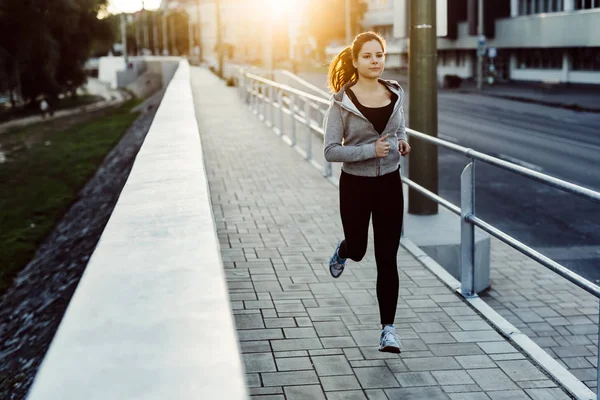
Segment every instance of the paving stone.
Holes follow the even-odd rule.
[[[365,394],[367,395],[368,400],[388,400],[388,398],[383,389],[371,389],[369,390],[365,390]]]
[[[265,326],[261,314],[239,314],[234,316],[236,329],[249,329],[264,328]]]
[[[242,353],[260,353],[267,352],[271,351],[271,347],[269,341],[250,341],[246,342],[240,342],[240,349]]]
[[[249,394],[252,395],[266,395],[283,394],[283,388],[279,387],[270,387],[266,388],[264,387],[260,387],[258,388],[249,388]]]
[[[427,358],[409,359],[404,360],[405,365],[406,364],[410,371],[422,371],[445,370],[452,370],[461,369],[460,365],[456,362],[454,358],[450,357],[431,357]]]
[[[587,347],[583,346],[565,346],[561,347],[552,347],[552,349],[556,354],[557,356],[561,358],[565,357],[586,356],[592,355],[592,353]]]
[[[246,373],[250,373],[271,372],[276,371],[275,365],[272,353],[252,353],[242,354],[242,358],[245,366]]]
[[[492,360],[496,362],[498,361],[502,361],[517,360],[525,359],[524,355],[520,353],[508,353],[506,354],[491,354],[489,355]]]
[[[348,336],[349,332],[344,323],[340,322],[314,322],[313,324],[316,331],[319,337],[340,336]]]
[[[381,329],[375,329],[371,330],[349,331],[355,342],[358,346],[368,346],[378,344],[379,338],[381,333]]]
[[[513,361],[498,361],[497,364],[513,381],[526,381],[544,379],[547,377],[542,373],[532,364],[527,360],[515,360]]]
[[[475,383],[467,373],[463,370],[447,370],[445,371],[433,371],[431,372],[434,377],[439,383],[441,385],[450,385],[454,384],[461,385],[467,385]]]
[[[405,372],[401,373],[396,373],[394,374],[396,378],[399,382],[402,387],[430,386],[437,386],[438,384],[430,372]]]
[[[496,367],[496,363],[492,359],[486,355],[474,355],[472,356],[456,356],[455,358],[461,366],[465,369],[473,369],[492,368]]]
[[[352,368],[343,354],[338,356],[328,356],[312,357],[313,364],[316,371],[319,376],[346,375],[352,374]]]
[[[257,372],[252,374],[245,374],[246,382],[248,388],[256,388],[261,386],[261,383],[260,376]]]
[[[389,400],[408,400],[406,399],[415,400],[448,400],[451,398],[446,394],[439,388],[435,387],[421,387],[417,388],[386,389],[385,388],[385,392]]]
[[[390,370],[394,373],[408,372],[408,368],[401,359],[387,359],[383,360]]]
[[[354,368],[375,367],[387,366],[384,360],[354,360],[349,362],[353,369]]]
[[[316,385],[310,385],[308,386],[290,386],[284,387],[285,394],[287,400],[326,400],[325,396],[320,386]]]
[[[296,351],[283,351],[277,352],[277,351],[273,353],[276,359],[277,358],[283,358],[300,357],[304,357],[309,356],[308,351],[302,350],[298,350]]]
[[[308,339],[296,339],[274,340],[271,341],[271,345],[274,351],[283,351],[304,350],[319,349],[323,348],[323,347],[319,339],[315,338],[310,338]]]
[[[477,345],[487,354],[513,353],[519,352],[509,343],[505,341],[498,341],[496,342],[478,342]]]
[[[484,351],[477,344],[471,343],[462,343],[460,344],[457,343],[453,344],[448,344],[430,345],[428,346],[432,353],[437,356],[458,356],[479,355],[483,355]]]
[[[353,391],[326,392],[327,400],[368,400],[362,390],[355,390]]]
[[[445,332],[441,333],[424,333],[420,334],[421,340],[426,344],[441,344],[456,343],[456,340],[449,333]]]
[[[490,342],[503,340],[501,336],[495,331],[491,330],[487,330],[483,331],[475,331],[455,332],[451,332],[450,335],[452,335],[457,342]]]
[[[534,400],[569,400],[570,396],[566,395],[561,389],[529,389],[525,392]]]
[[[313,327],[304,327],[302,328],[284,328],[283,330],[285,337],[289,339],[302,338],[309,338],[318,337]]]
[[[295,371],[291,372],[270,372],[261,374],[264,386],[283,386],[287,394],[286,386],[297,385],[302,385],[319,384],[319,379],[314,371]]]
[[[296,327],[296,321],[292,318],[264,318],[264,323],[267,328],[279,328],[292,327]]]
[[[327,338],[322,338],[321,340],[323,347],[328,348],[339,348],[352,347],[356,347],[356,343],[354,341],[351,337],[329,337]]]
[[[472,392],[468,393],[455,393],[449,394],[451,400],[490,400],[489,396],[485,393],[481,392]]]
[[[344,375],[342,376],[327,376],[321,377],[321,383],[323,388],[326,392],[331,391],[350,390],[361,389],[361,387],[354,375]]]
[[[336,349],[325,349],[313,350],[309,350],[309,355],[312,356],[317,356],[338,355],[343,355],[344,353],[342,349]]]
[[[353,370],[360,383],[364,389],[379,388],[389,388],[398,386],[398,382],[387,367],[373,367],[369,368],[357,368]]]
[[[238,339],[241,341],[270,340],[268,339],[283,339],[283,334],[281,329],[255,329],[251,330],[242,330],[238,331]]]
[[[480,321],[474,320],[476,321],[460,320],[455,320],[455,322],[462,330],[469,331],[490,330],[493,328],[485,321]]]
[[[466,371],[484,391],[493,390],[514,390],[519,388],[500,368],[492,368],[490,369],[468,370]]]
[[[478,385],[474,384],[462,384],[460,385],[442,385],[442,388],[444,392],[448,394],[453,393],[462,393],[481,392],[481,388]]]
[[[487,393],[492,400],[532,400],[524,391],[520,390],[509,390],[507,391],[495,391]]]
[[[544,379],[546,380],[523,381],[521,381],[517,382],[518,386],[523,389],[549,388],[557,387],[557,385],[553,382],[548,379]]]
[[[309,357],[296,357],[292,358],[276,358],[277,371],[285,371],[308,370],[312,370],[313,366]]]

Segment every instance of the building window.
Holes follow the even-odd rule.
[[[592,9],[596,8],[600,8],[600,0],[575,0],[575,9],[578,10]]]
[[[563,49],[522,49],[517,51],[517,68],[522,69],[551,69],[560,70],[563,66]]]
[[[600,48],[590,48],[581,48],[571,49],[571,53],[573,62],[573,71],[600,71]]]
[[[563,0],[519,0],[519,15],[528,15],[544,13],[559,12],[563,12]],[[596,1],[600,3],[600,0],[588,0],[591,1]],[[574,0],[577,1],[582,1],[580,0]]]

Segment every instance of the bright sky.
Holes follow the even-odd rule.
[[[142,7],[142,0],[109,0],[109,4],[108,9],[109,13],[132,12],[140,10]],[[160,6],[161,0],[144,0],[144,4],[146,9],[155,9]]]

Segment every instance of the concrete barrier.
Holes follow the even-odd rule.
[[[112,215],[69,305],[29,393],[29,400],[164,399],[244,399],[248,396],[213,217],[189,78],[189,64],[182,60],[165,94],[149,133],[135,161],[133,168]]]

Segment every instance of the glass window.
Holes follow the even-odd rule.
[[[572,49],[571,53],[573,61],[573,70],[578,71],[600,71],[600,48],[594,48],[591,47],[587,48],[582,48]]]
[[[517,68],[522,69],[551,69],[558,70],[562,69],[563,63],[563,49],[522,49],[517,51]]]

